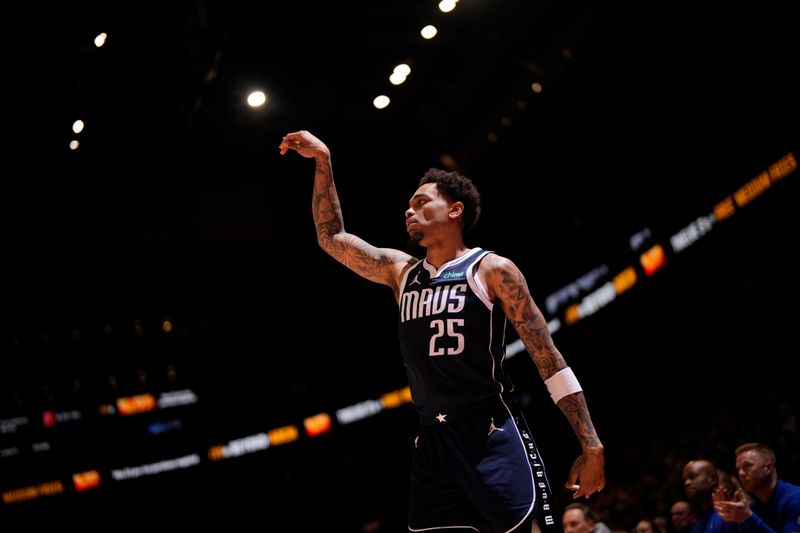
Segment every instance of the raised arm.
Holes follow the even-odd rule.
[[[485,281],[491,299],[500,303],[508,319],[513,325],[532,358],[542,379],[548,384],[548,389],[568,393],[552,395],[557,404],[568,420],[581,445],[582,453],[573,463],[566,487],[574,491],[573,498],[590,495],[603,489],[605,485],[603,446],[594,428],[584,396],[565,360],[553,342],[543,316],[531,296],[524,276],[512,261],[490,253],[480,265],[480,274]],[[564,376],[573,376],[565,380]]]
[[[304,157],[315,159],[316,165],[312,205],[313,218],[315,222],[318,242],[321,248],[338,261],[361,276],[372,281],[390,286],[397,295],[401,275],[404,269],[416,263],[417,259],[410,255],[401,251],[387,248],[376,248],[362,239],[345,231],[342,212],[332,173],[330,150],[322,141],[307,131],[302,130],[285,135],[280,145],[280,152],[282,156],[292,149]]]

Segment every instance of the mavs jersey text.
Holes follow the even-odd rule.
[[[464,255],[443,265],[437,270],[424,259],[406,273],[402,282],[399,303],[399,339],[408,374],[413,399],[419,414],[430,416],[457,411],[465,406],[509,390],[512,385],[503,371],[505,316],[501,307],[493,305],[476,275],[478,264],[489,252],[475,247]]]

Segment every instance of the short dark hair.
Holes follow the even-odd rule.
[[[760,455],[773,463],[773,465],[776,464],[776,457],[772,448],[765,444],[758,442],[751,442],[740,445],[736,448],[734,453],[737,456],[745,452],[752,451],[756,451]]]
[[[461,218],[462,222],[462,233],[467,234],[478,221],[481,212],[480,201],[480,195],[476,187],[470,179],[456,172],[450,172],[435,168],[431,168],[423,175],[418,186],[429,183],[435,183],[439,191],[451,201],[463,202],[464,208]]]

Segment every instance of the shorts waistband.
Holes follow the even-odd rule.
[[[507,412],[505,408],[504,403],[514,412],[514,401],[504,396],[495,396],[451,410],[439,412],[435,415],[430,415],[418,413],[419,422],[423,425],[434,426],[444,426],[452,422],[456,422],[460,420],[482,412],[488,414],[500,410],[505,413]]]

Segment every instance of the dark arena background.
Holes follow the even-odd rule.
[[[431,166],[462,172],[479,185],[483,217],[465,243],[494,250],[519,265],[560,349],[580,380],[606,453],[607,488],[588,502],[611,529],[630,532],[640,517],[668,517],[671,503],[684,497],[680,469],[688,459],[708,458],[732,472],[736,445],[761,440],[776,449],[780,478],[800,484],[797,226],[800,143],[797,22],[786,3],[710,6],[623,1],[461,0],[446,14],[435,1],[253,2],[132,0],[18,5],[3,16],[3,118],[0,134],[3,193],[3,312],[0,360],[0,518],[2,531],[131,529],[404,532],[411,450],[416,424],[396,335],[397,307],[388,288],[363,280],[327,256],[317,245],[310,207],[314,162],[277,151],[283,134],[305,128],[328,143],[347,229],[379,247],[405,247],[404,211],[422,173]],[[509,327],[506,364],[545,460],[559,506],[570,502],[564,484],[579,444]],[[403,83],[394,86],[388,78],[399,63],[411,67]],[[419,32],[429,24],[439,32],[427,41]],[[265,103],[247,102],[253,91],[263,91]],[[381,110],[372,102],[382,94],[390,104]]]

